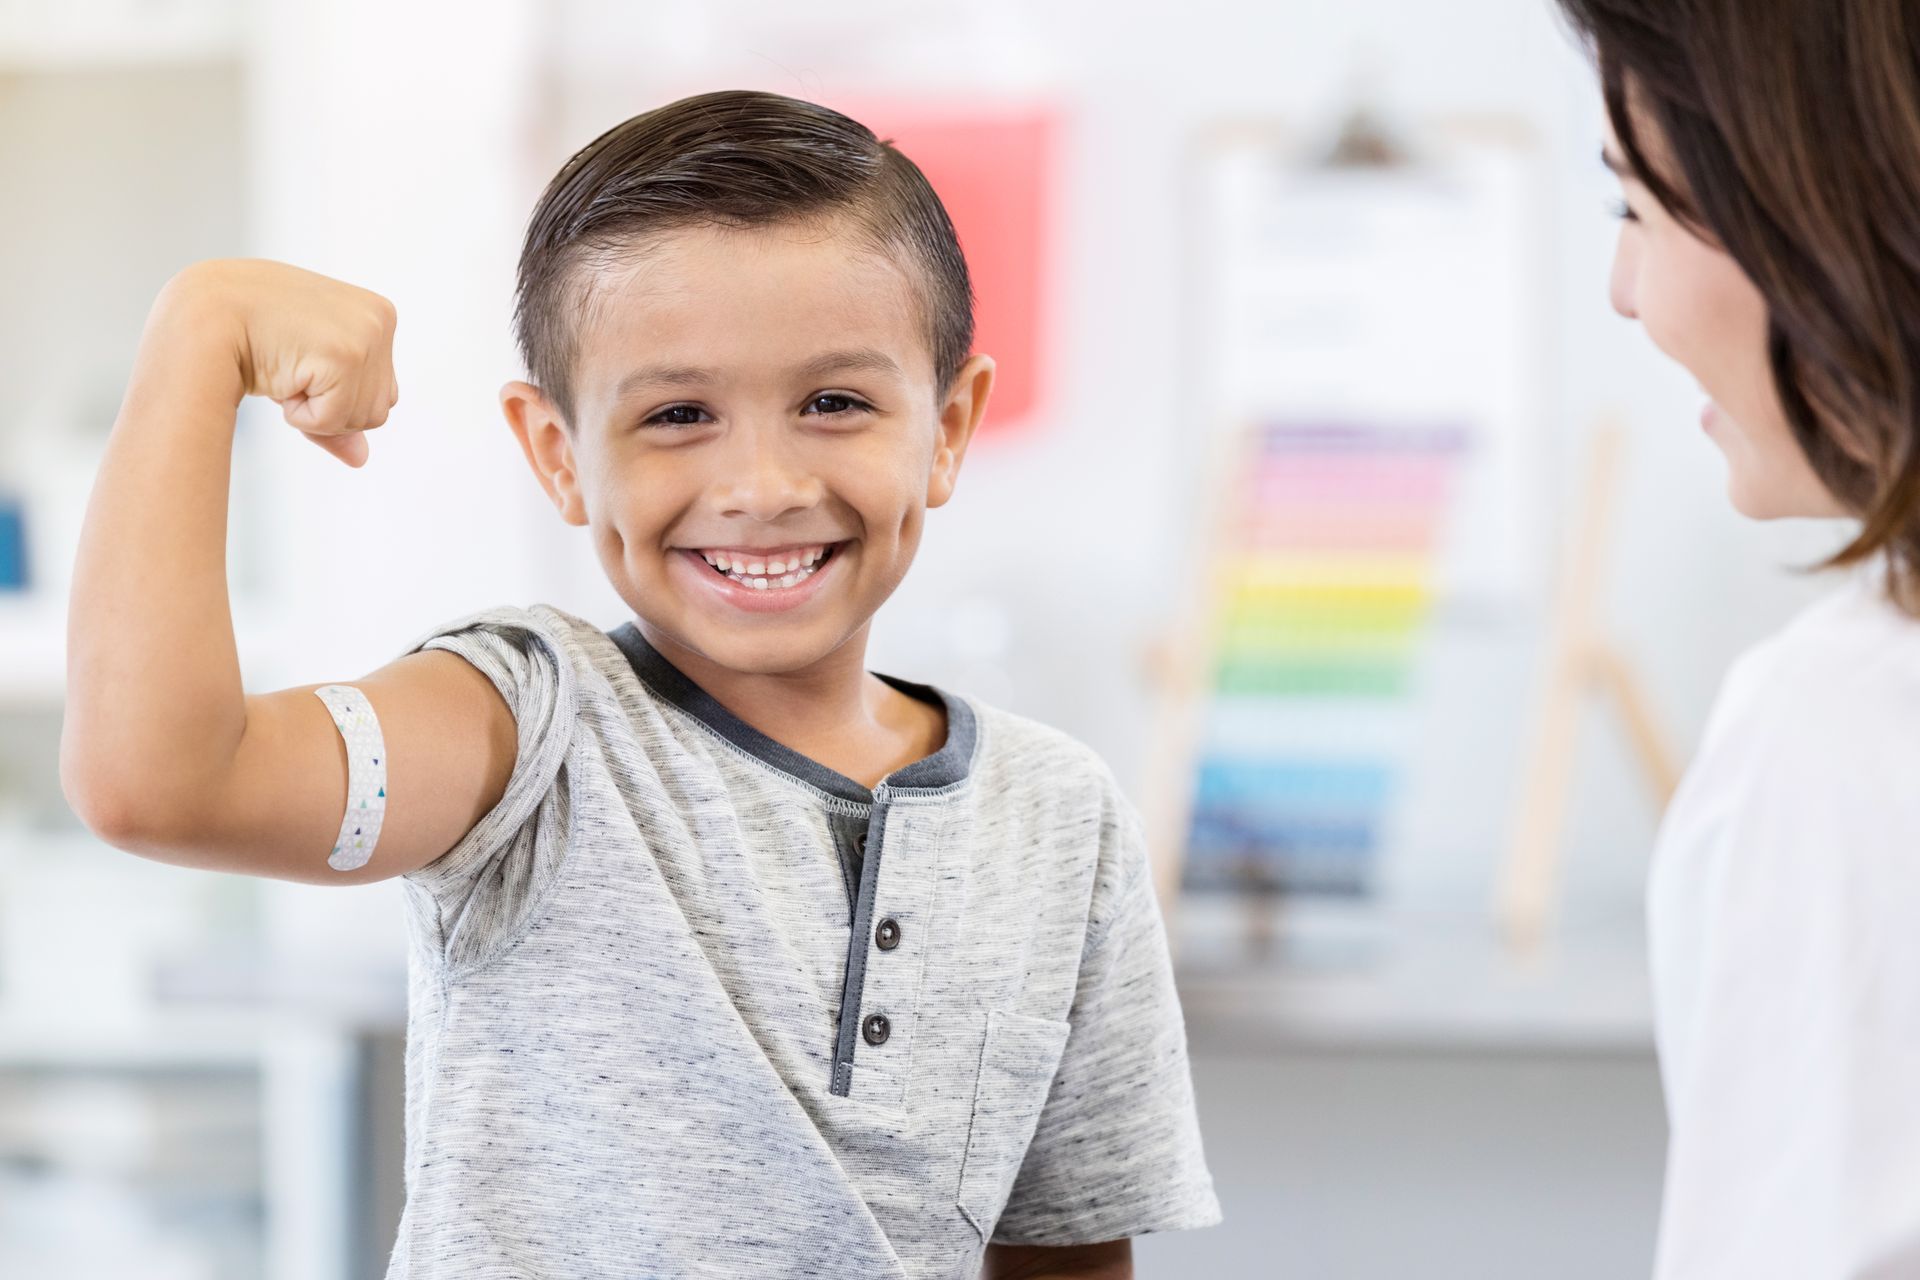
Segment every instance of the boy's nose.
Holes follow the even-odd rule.
[[[744,516],[759,522],[771,522],[793,511],[805,510],[819,503],[824,487],[817,476],[796,457],[780,431],[748,431],[735,433],[735,447],[721,451],[720,472],[715,478],[715,496],[724,514]]]

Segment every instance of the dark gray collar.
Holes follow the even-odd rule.
[[[860,803],[872,803],[874,793],[859,782],[777,742],[737,717],[661,655],[630,620],[607,633],[627,658],[639,679],[658,696],[690,715],[736,747],[764,763],[829,794]],[[895,771],[882,781],[888,791],[939,789],[964,780],[970,772],[976,736],[975,715],[967,701],[933,687],[874,672],[878,678],[910,697],[945,709],[948,728],[946,741],[937,752]]]

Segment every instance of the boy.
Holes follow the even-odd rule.
[[[117,846],[170,862],[326,884],[405,877],[411,941],[406,1199],[390,1280],[707,1276],[964,1277],[1131,1274],[1129,1236],[1219,1220],[1195,1125],[1183,1030],[1138,821],[1098,758],[1062,734],[952,694],[863,669],[868,624],[912,560],[927,509],[945,504],[993,383],[993,361],[971,352],[971,287],[947,215],[914,165],[845,116],[776,95],[721,92],[629,119],[575,155],[540,198],[521,258],[516,325],[531,377],[502,390],[504,414],[561,518],[584,528],[634,619],[608,632],[548,605],[489,609],[440,627],[353,684],[242,694],[224,593],[224,504],[234,407],[249,392],[281,402],[289,422],[356,467],[398,395],[389,359],[394,313],[378,296],[280,264],[229,260],[188,268],[157,301],[86,522],[74,590],[62,781],[90,827]]]

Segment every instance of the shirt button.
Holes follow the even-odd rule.
[[[891,950],[898,946],[901,936],[901,930],[897,921],[890,916],[880,921],[876,930],[876,944],[882,950]]]
[[[881,1014],[874,1014],[865,1019],[863,1026],[863,1034],[866,1041],[871,1045],[877,1046],[886,1043],[890,1034],[890,1023],[886,1016]]]
[[[861,831],[856,834],[854,838],[854,846],[857,852],[864,854],[867,842],[867,836],[865,831]]]

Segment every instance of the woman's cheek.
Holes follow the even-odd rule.
[[[1694,340],[1697,336],[1696,320],[1689,316],[1684,291],[1677,290],[1671,264],[1655,250],[1649,249],[1644,251],[1636,293],[1639,321],[1649,340],[1665,355],[1688,369],[1698,380],[1701,371],[1695,367]]]

